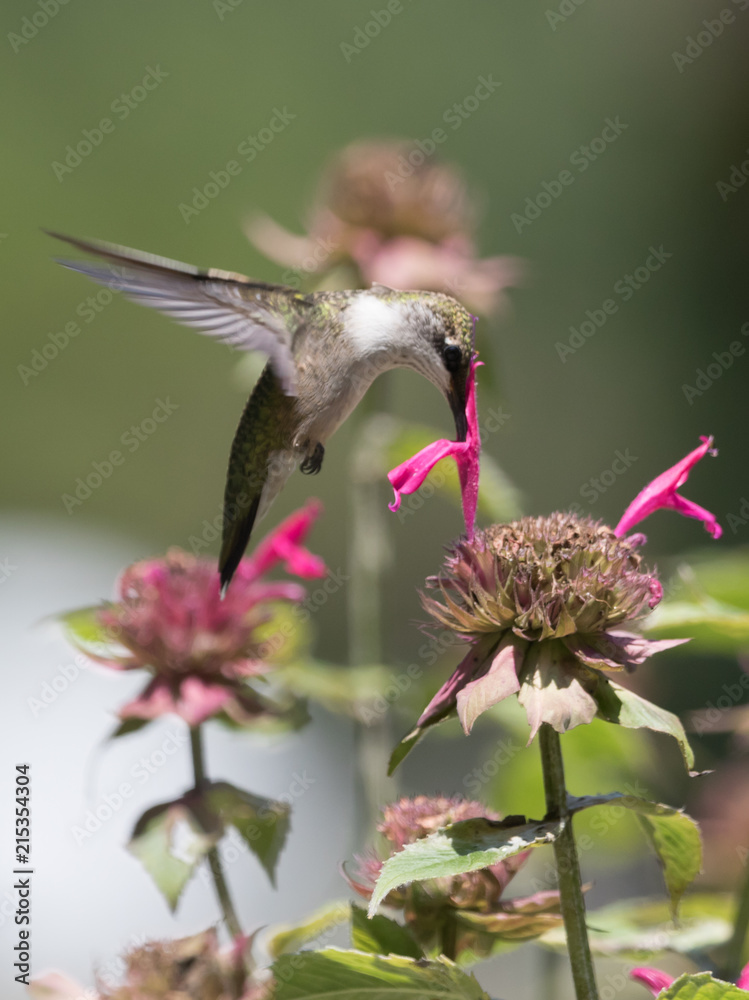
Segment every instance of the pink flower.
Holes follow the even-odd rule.
[[[631,970],[630,975],[633,979],[640,982],[648,988],[653,996],[657,997],[661,992],[669,987],[675,981],[673,977],[657,969],[650,967],[639,967]],[[749,963],[743,969],[736,983],[737,987],[741,989],[749,989]]]
[[[480,438],[476,407],[475,372],[483,363],[474,358],[469,372],[467,384],[466,414],[468,430],[465,442],[451,441],[443,439],[432,443],[408,460],[389,472],[388,478],[395,491],[395,499],[388,507],[393,511],[399,510],[402,494],[410,495],[419,489],[434,466],[445,457],[452,456],[457,464],[461,488],[464,517],[468,540],[473,538],[478,498]]]
[[[673,509],[686,516],[702,520],[707,531],[716,539],[721,538],[722,530],[713,514],[695,503],[683,497],[676,492],[686,481],[693,466],[709,452],[713,456],[717,455],[717,450],[712,447],[713,437],[701,436],[702,444],[691,452],[682,460],[656,478],[638,494],[626,510],[615,530],[615,534],[620,537],[627,533],[632,527],[659,509]]]
[[[140,561],[126,569],[119,582],[120,601],[93,610],[90,628],[101,636],[95,649],[81,637],[83,652],[107,666],[120,670],[146,669],[154,676],[138,697],[120,709],[120,717],[149,720],[168,713],[178,714],[192,727],[223,711],[238,723],[273,712],[274,705],[248,685],[246,680],[268,673],[274,665],[267,660],[267,649],[258,630],[272,618],[274,601],[298,602],[305,597],[304,587],[292,581],[266,582],[260,577],[281,561],[288,571],[305,578],[323,577],[327,572],[323,561],[300,545],[322,508],[315,500],[290,516],[260,543],[253,556],[241,561],[231,588],[222,599],[215,561],[172,549],[163,558]],[[79,612],[67,617],[71,622]]]

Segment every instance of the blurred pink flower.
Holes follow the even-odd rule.
[[[655,998],[675,981],[673,976],[651,967],[639,967],[631,970],[630,974],[631,978],[645,985]],[[749,990],[749,963],[743,969],[736,983],[737,988]]]
[[[686,516],[703,521],[706,529],[716,540],[722,536],[722,530],[712,513],[680,495],[676,492],[687,480],[692,467],[707,454],[717,456],[717,450],[712,447],[713,437],[701,436],[702,444],[691,452],[682,460],[656,478],[642,490],[630,504],[615,529],[615,534],[620,537],[627,533],[632,527],[659,509],[673,509]]]
[[[120,670],[147,669],[154,676],[138,697],[120,709],[120,718],[152,719],[167,713],[176,713],[193,727],[222,711],[239,723],[266,713],[269,705],[244,681],[267,673],[273,668],[257,629],[272,617],[274,601],[298,602],[305,597],[304,587],[292,581],[264,581],[261,576],[280,562],[288,571],[305,578],[323,577],[327,572],[323,561],[300,545],[322,508],[313,500],[285,520],[259,544],[253,556],[241,560],[231,587],[222,599],[215,561],[173,549],[162,558],[141,561],[126,569],[119,581],[120,601],[94,610],[95,624],[105,632],[105,639],[122,647],[122,652],[98,654],[85,647],[84,652],[106,665]]]
[[[419,489],[434,466],[445,457],[452,456],[457,463],[461,489],[464,516],[468,542],[473,538],[478,498],[479,476],[480,435],[476,409],[476,392],[475,377],[476,369],[484,364],[473,358],[467,382],[466,414],[468,430],[465,442],[451,441],[444,439],[434,442],[388,473],[388,478],[395,491],[395,499],[389,506],[392,511],[399,510],[402,494],[409,495]]]
[[[502,308],[504,290],[521,282],[525,269],[522,259],[510,256],[478,258],[473,238],[476,214],[464,181],[456,169],[427,156],[412,143],[401,140],[378,140],[355,143],[339,152],[325,170],[305,237],[291,233],[266,216],[256,215],[245,229],[251,242],[269,258],[329,288],[379,283],[401,290],[416,289],[449,293],[469,309],[489,314]]]

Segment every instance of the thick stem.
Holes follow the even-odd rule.
[[[749,926],[749,866],[741,886],[734,926],[731,938],[725,947],[723,957],[724,977],[730,981],[735,981],[738,977],[742,967],[742,956]]]
[[[381,604],[383,572],[390,556],[382,493],[379,487],[381,461],[377,457],[384,451],[380,418],[371,415],[379,400],[378,391],[383,387],[374,385],[360,406],[359,423],[354,445],[351,493],[352,525],[349,552],[349,567],[350,577],[347,607],[349,659],[352,666],[372,665],[382,663],[382,611]],[[356,788],[360,828],[357,837],[368,836],[379,818],[379,810],[386,796],[389,782],[386,776],[390,742],[387,720],[385,714],[368,725],[357,723],[355,736],[358,777]]]
[[[236,913],[224,875],[217,847],[213,845],[207,853],[207,859],[222,913],[226,926],[232,937],[236,938],[242,934],[242,928]],[[190,727],[190,738],[194,777],[194,788],[198,792],[207,784],[201,726]]]
[[[457,949],[457,924],[454,912],[449,909],[446,912],[441,932],[441,953],[450,960],[455,961]]]
[[[563,821],[563,830],[554,842],[554,849],[562,911],[573,978],[577,1000],[597,1000],[598,996],[592,959],[587,933],[585,906],[582,890],[580,870],[572,826],[572,817],[568,808],[564,771],[559,735],[549,724],[543,723],[540,729],[540,743],[547,811],[547,819]]]

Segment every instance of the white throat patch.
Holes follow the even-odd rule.
[[[406,323],[402,305],[389,303],[374,295],[359,295],[347,309],[345,319],[347,336],[354,350],[363,356],[377,351],[394,349],[403,347]]]

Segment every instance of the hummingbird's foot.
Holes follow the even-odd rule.
[[[300,471],[304,474],[316,474],[321,471],[325,450],[322,444],[318,442],[312,452],[306,456],[300,467]]]

